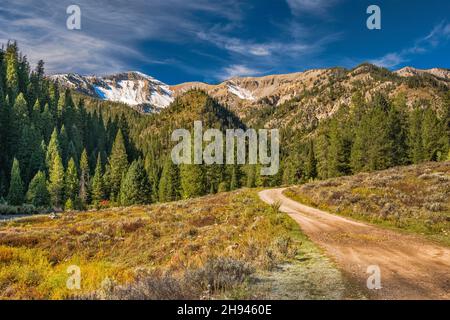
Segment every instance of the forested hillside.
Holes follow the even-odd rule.
[[[42,60],[33,70],[15,43],[9,43],[0,53],[0,165],[0,212],[4,214],[32,212],[44,208],[77,209],[106,206],[141,204],[187,198],[236,189],[241,187],[270,186],[289,184],[388,168],[393,166],[428,161],[441,161],[449,158],[450,120],[450,95],[447,87],[419,77],[412,77],[408,82],[424,91],[433,91],[432,99],[425,97],[413,106],[408,105],[407,93],[400,93],[395,96],[385,94],[382,86],[368,99],[360,86],[354,83],[352,99],[349,103],[342,103],[337,110],[322,118],[311,117],[308,112],[313,106],[303,109],[299,103],[305,97],[316,97],[316,108],[320,108],[321,102],[340,98],[339,91],[328,92],[331,98],[313,87],[300,93],[292,99],[275,107],[255,109],[242,118],[237,117],[233,108],[221,104],[202,90],[189,90],[178,96],[170,106],[159,113],[145,116],[121,104],[93,99],[61,88],[46,77]],[[171,147],[170,134],[176,128],[192,128],[194,120],[203,120],[204,126],[222,129],[269,126],[281,129],[281,168],[276,176],[261,177],[257,166],[223,165],[189,165],[175,166],[169,156]],[[381,82],[397,76],[383,73],[378,75]],[[289,125],[282,125],[281,119],[289,119]]]

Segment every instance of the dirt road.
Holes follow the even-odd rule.
[[[306,206],[288,198],[282,194],[285,189],[272,189],[259,192],[260,198],[269,204],[279,201],[281,205],[280,211],[287,213],[299,224],[304,233],[308,235],[312,241],[322,247],[349,279],[366,292],[371,299],[450,299],[450,248],[436,244],[421,237],[393,231],[330,214],[326,212]],[[380,272],[381,289],[367,289],[368,278],[372,286],[377,285],[374,276],[378,267]]]

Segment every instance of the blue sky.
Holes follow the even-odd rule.
[[[17,40],[22,50],[32,63],[44,58],[48,73],[77,72],[83,74],[105,74],[131,70],[137,70],[153,76],[169,84],[174,84],[189,81],[203,81],[213,83],[235,76],[254,76],[301,71],[308,69],[338,66],[350,68],[367,61],[393,69],[397,69],[407,65],[422,68],[442,67],[450,69],[450,0],[381,0],[377,1],[353,0],[252,0],[245,1],[229,0],[167,0],[163,1],[145,0],[63,0],[59,1],[43,0],[2,0],[0,8],[0,41],[4,43],[9,39]],[[366,26],[366,8],[372,4],[380,5],[382,16],[382,30],[368,30]],[[81,30],[66,30],[66,9],[71,3],[81,7]]]

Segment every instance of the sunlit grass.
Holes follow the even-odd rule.
[[[119,284],[132,283],[140,271],[161,271],[181,275],[187,270],[201,267],[208,259],[216,257],[227,257],[247,262],[257,270],[269,270],[279,263],[288,261],[296,256],[301,243],[298,236],[298,226],[288,217],[260,201],[255,191],[245,190],[174,203],[76,213],[66,213],[55,219],[44,216],[0,223],[0,298],[15,299],[63,299],[90,293],[101,288],[103,280],[110,279]],[[81,268],[81,290],[69,290],[66,285],[68,277],[67,268],[73,264]],[[235,287],[231,295],[240,296],[246,291]]]

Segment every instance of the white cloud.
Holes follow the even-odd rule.
[[[301,15],[306,13],[323,14],[332,6],[333,6],[336,1],[334,0],[286,0],[289,7],[293,15]]]
[[[224,80],[236,77],[249,76],[253,76],[260,75],[262,72],[259,70],[248,67],[244,65],[235,64],[224,68],[218,75],[219,80]]]
[[[382,57],[371,61],[374,64],[381,67],[390,68],[394,67],[405,61],[405,59],[400,54],[396,53],[389,53]]]
[[[201,13],[220,18],[232,23],[241,20],[240,8],[231,0],[217,1],[199,0],[194,1],[176,0],[155,1],[135,0],[131,5],[125,2],[102,0],[97,1],[77,0],[76,4],[81,7],[82,30],[66,30],[66,8],[74,1],[64,0],[56,2],[48,0],[2,0],[0,11],[0,42],[15,40],[19,42],[19,46],[33,64],[40,59],[45,59],[47,72],[109,73],[128,69],[130,58],[142,64],[165,62],[140,53],[136,48],[136,43],[147,41],[183,42],[194,34],[206,28],[207,23],[197,16]]]

